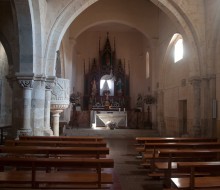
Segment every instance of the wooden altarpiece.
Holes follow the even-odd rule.
[[[89,63],[89,67],[86,73],[84,64],[84,85],[83,108],[85,110],[115,110],[126,109],[126,110],[130,108],[129,85],[129,66],[126,67],[125,60],[123,63],[121,59],[116,59],[115,44],[114,40],[114,49],[112,50],[109,38],[107,33],[107,36],[104,47],[101,51],[100,46],[100,39],[99,42],[99,57],[93,59],[92,63]],[[126,74],[126,69],[127,71],[128,74]]]

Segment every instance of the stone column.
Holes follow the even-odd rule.
[[[50,121],[50,112],[51,96],[51,92],[54,85],[54,82],[56,77],[49,77],[46,79],[45,92],[45,105],[44,109],[45,107],[44,116],[44,135],[47,136],[51,136],[53,135],[53,131],[51,130]]]
[[[208,125],[208,119],[210,110],[209,101],[210,103],[209,90],[209,78],[207,77],[203,77],[201,81],[201,107],[200,105],[201,113],[201,134],[202,136],[206,136],[207,135],[209,130]]]
[[[59,136],[59,121],[60,113],[64,110],[52,110],[52,114],[53,128],[54,136]]]
[[[21,94],[20,92],[21,97],[15,97],[15,105],[18,107],[13,107],[14,111],[14,119],[17,120],[16,124],[14,122],[13,126],[15,124],[17,129],[17,137],[19,136],[30,135],[28,136],[33,135],[33,132],[31,126],[31,102],[33,83],[33,75],[17,74],[17,80],[19,84],[22,89]]]
[[[217,118],[217,110],[213,110],[216,109],[217,109],[217,105],[213,105],[216,104],[217,104],[216,97],[216,77],[215,75],[211,75],[210,78],[209,85],[210,101],[211,101],[210,106],[210,124],[209,126],[211,130],[210,132],[210,136],[212,137],[217,135],[216,122],[217,122],[216,118]],[[213,113],[214,111],[215,113],[215,114]],[[216,113],[216,117],[215,116]]]
[[[191,83],[193,87],[193,103],[194,115],[193,119],[194,117],[193,126],[193,134],[195,137],[200,136],[201,136],[201,128],[200,121],[201,117],[200,112],[201,107],[200,109],[201,90],[200,88],[201,80],[199,79],[193,79],[192,78]]]
[[[33,135],[37,136],[41,136],[43,135],[44,125],[44,114],[45,96],[45,76],[41,75],[37,75],[34,77],[34,81],[33,88],[34,86],[32,93],[32,121]]]

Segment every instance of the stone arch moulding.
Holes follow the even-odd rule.
[[[46,64],[44,68],[45,68],[45,71],[46,75],[51,76],[55,75],[55,71],[56,51],[59,49],[63,36],[67,29],[76,17],[92,4],[100,0],[85,0],[83,1],[81,0],[80,3],[74,2],[69,3],[63,11],[62,14],[57,17],[56,21],[53,25],[52,29],[50,30],[46,45],[44,57],[45,59],[44,63]],[[123,21],[107,20],[104,22],[116,22],[120,24],[124,24],[125,25],[135,27],[130,23]],[[144,35],[149,42],[149,46],[151,46],[153,42],[151,43],[149,36],[147,34],[136,27],[135,28],[135,29]],[[101,22],[97,22],[88,26],[82,30],[76,35],[78,35],[90,27],[97,25],[97,24],[101,24]]]
[[[40,8],[40,1],[29,1],[30,10],[32,22],[33,28],[32,26],[33,32],[33,69],[34,73],[39,74],[43,73],[42,64],[43,50],[42,49],[42,32],[40,31],[43,31],[41,23],[41,19],[40,15],[43,14],[41,9]]]
[[[86,26],[87,27],[82,28],[82,30],[81,30],[76,34],[75,39],[84,32],[88,29],[95,26],[105,23],[115,23],[127,26],[128,27],[129,27],[133,28],[139,32],[147,39],[148,45],[150,47],[148,47],[151,51],[152,46],[153,48],[153,43],[149,35],[145,32],[140,29],[141,28],[135,27],[130,23],[120,20],[121,21],[117,20],[105,20],[105,22],[96,22]],[[149,53],[151,53],[150,51]]]
[[[3,46],[5,50],[7,56],[8,62],[9,65],[13,66],[13,59],[12,52],[10,47],[10,43],[9,45],[8,41],[0,31],[0,42]]]
[[[45,50],[45,54],[44,56],[46,60],[43,62],[47,65],[44,68],[46,69],[45,72],[48,76],[52,76],[55,74],[55,70],[56,52],[58,49],[61,42],[63,36],[65,32],[74,19],[87,8],[94,3],[98,1],[99,0],[78,0],[76,1],[71,1],[68,5],[59,16],[53,26],[49,32],[49,35],[47,41]],[[192,51],[194,56],[192,60],[191,69],[191,74],[192,76],[196,76],[200,75],[199,62],[199,52],[196,46],[195,39],[196,39],[193,35],[192,28],[190,31],[189,23],[185,20],[186,16],[179,13],[171,3],[167,1],[156,0],[150,0],[170,17],[174,19],[171,20],[176,20],[179,25],[179,26],[185,33],[185,34],[193,46]]]
[[[53,26],[49,32],[48,38],[46,40],[46,44],[44,58],[44,62],[46,65],[44,66],[46,75],[50,76],[54,76],[55,74],[56,50],[57,51],[58,50],[62,39],[67,29],[75,18],[87,8],[94,3],[98,1],[99,0],[78,0],[74,1],[71,1],[64,9],[61,14],[57,17],[56,21],[53,25]]]

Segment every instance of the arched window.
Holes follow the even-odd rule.
[[[176,41],[174,48],[175,46],[174,51],[174,61],[175,63],[182,59],[183,57],[183,40],[184,39],[180,38]]]
[[[149,56],[149,52],[147,52],[146,55],[146,78],[148,79],[150,76],[150,65]]]

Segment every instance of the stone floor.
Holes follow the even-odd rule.
[[[148,170],[140,165],[141,160],[136,158],[137,154],[135,150],[135,136],[158,136],[157,132],[152,130],[126,129],[116,129],[112,130],[106,129],[99,130],[87,129],[68,129],[65,131],[65,135],[70,136],[88,135],[89,136],[101,136],[105,137],[110,148],[110,153],[109,157],[113,158],[115,163],[113,171],[114,175],[114,184],[110,190],[161,190],[163,189],[161,180],[154,180],[148,177],[147,174]]]

